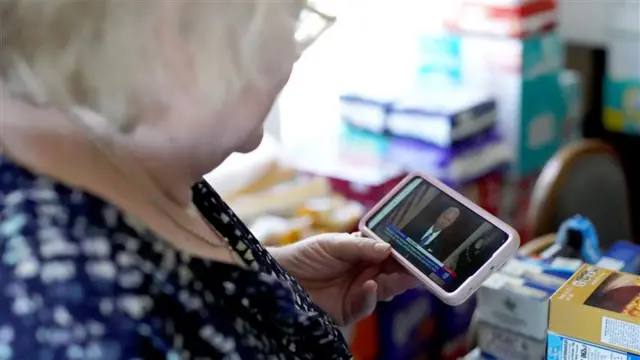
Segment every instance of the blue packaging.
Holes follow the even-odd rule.
[[[614,243],[596,265],[596,266],[627,273],[636,274],[640,274],[640,246],[627,241],[620,240]]]
[[[580,255],[588,264],[596,264],[601,259],[602,255],[600,249],[599,240],[594,225],[585,217],[580,215],[576,215],[562,222],[558,231],[555,243],[550,247],[541,253],[540,257],[544,259],[550,259],[556,256],[562,250],[569,246],[570,236],[570,232],[576,232],[580,233],[581,239],[581,248],[576,250],[580,251]]]
[[[465,140],[490,128],[496,123],[497,112],[495,99],[486,91],[476,91],[457,86],[426,86],[417,86],[396,99],[391,106],[386,122],[387,130],[390,135],[419,140],[425,143],[442,148],[450,148],[454,142]]]
[[[442,346],[437,357],[442,360],[456,360],[468,352],[466,340],[473,315],[476,309],[477,301],[474,296],[462,304],[454,307],[445,304],[436,299],[437,319],[436,323],[437,329],[434,340]]]
[[[609,360],[640,360],[640,356],[606,348],[589,343],[562,336],[549,331],[547,339],[547,360],[600,360],[604,359]]]
[[[536,259],[525,257],[517,257],[515,260],[531,265],[533,268],[538,268],[538,272],[567,280],[582,266],[584,262],[580,260],[560,257],[545,261],[545,260]]]
[[[436,319],[435,314],[434,298],[431,294],[423,290],[414,289],[401,294],[389,302],[379,303],[377,310],[379,335],[380,339],[380,359],[389,360],[408,360],[417,354],[427,352],[434,333]]]

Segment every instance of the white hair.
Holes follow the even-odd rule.
[[[269,73],[289,62],[296,56],[294,35],[297,18],[306,0],[184,0],[180,1],[140,0],[0,0],[0,76],[4,85],[13,95],[63,108],[74,106],[86,106],[122,126],[130,124],[139,114],[141,104],[170,94],[158,94],[159,89],[166,89],[166,73],[167,60],[160,57],[158,31],[180,38],[190,53],[202,96],[206,97],[212,106],[219,106],[245,86],[262,82]]]

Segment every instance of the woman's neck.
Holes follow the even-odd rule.
[[[179,249],[200,256],[228,262],[232,262],[227,251],[221,247],[207,246],[200,237],[208,237],[209,242],[223,243],[221,237],[211,231],[203,221],[189,215],[187,210],[191,200],[191,185],[197,178],[186,176],[193,168],[187,163],[173,163],[179,156],[168,156],[163,160],[151,155],[154,149],[135,137],[121,137],[107,143],[109,155],[98,148],[82,128],[58,111],[34,109],[24,113],[16,113],[15,109],[4,113],[1,124],[3,129],[0,139],[0,143],[6,156],[36,173],[48,176],[68,185],[87,191],[115,205],[138,218]],[[158,156],[169,155],[170,151],[166,151]]]
[[[205,172],[212,169],[198,170],[204,168],[197,163],[198,157],[189,152],[189,146],[194,146],[170,131],[164,131],[142,124],[129,133],[123,134],[117,131],[102,118],[92,113],[84,111],[77,111],[72,116],[60,118],[65,122],[64,126],[70,127],[76,132],[72,135],[74,139],[80,138],[89,140],[82,145],[90,151],[98,154],[106,163],[110,163],[109,170],[115,170],[123,176],[147,181],[147,186],[152,186],[160,191],[164,196],[182,207],[186,207],[191,201],[191,186],[202,178]]]

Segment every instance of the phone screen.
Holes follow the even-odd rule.
[[[416,267],[447,292],[453,292],[480,269],[508,239],[509,235],[421,177],[416,177],[411,180],[384,206],[368,220],[366,226]]]

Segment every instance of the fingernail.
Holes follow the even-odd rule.
[[[385,243],[377,243],[375,244],[374,245],[374,251],[382,253],[388,251],[389,247],[390,247],[389,244]]]

